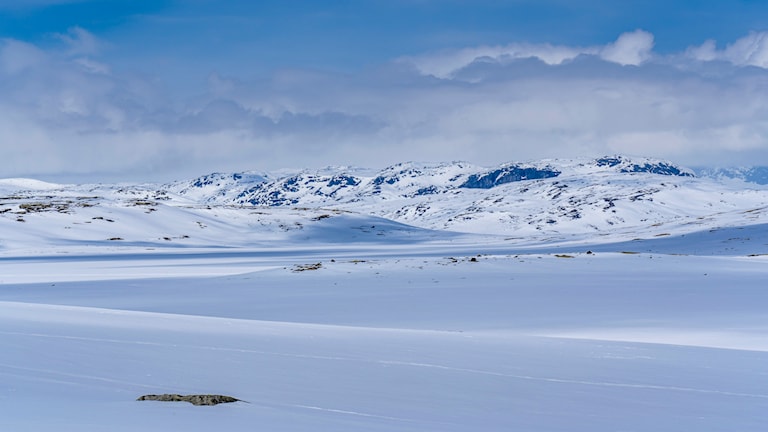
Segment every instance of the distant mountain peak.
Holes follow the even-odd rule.
[[[752,167],[742,167],[720,168],[700,168],[696,170],[697,175],[704,177],[708,177],[718,179],[731,179],[754,183],[764,185],[768,184],[768,166],[756,166]]]

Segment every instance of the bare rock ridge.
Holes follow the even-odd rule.
[[[210,406],[225,403],[239,402],[240,400],[230,396],[209,394],[188,395],[170,394],[161,394],[157,395],[152,394],[148,395],[144,395],[138,398],[137,401],[147,401],[180,402],[188,402],[196,406]]]

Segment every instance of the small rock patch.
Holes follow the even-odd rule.
[[[137,401],[146,401],[181,402],[188,402],[197,406],[207,406],[216,405],[222,403],[227,403],[238,402],[240,400],[230,396],[220,395],[190,395],[168,394],[162,394],[158,395],[144,395],[138,398]]]

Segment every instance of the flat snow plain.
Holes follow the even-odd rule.
[[[474,241],[449,236],[419,241],[307,243],[280,241],[279,246],[231,249],[93,246],[65,246],[35,251],[3,250],[0,257],[0,431],[17,431],[367,431],[766,431],[768,425],[768,231],[764,224],[737,228],[667,236],[639,242],[515,246],[483,236]],[[147,393],[220,393],[246,401],[209,407],[178,403],[135,401]]]

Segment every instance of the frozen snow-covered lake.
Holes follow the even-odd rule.
[[[573,247],[516,249],[501,243],[372,244],[367,246],[281,244],[280,249],[167,251],[79,249],[53,254],[4,254],[0,270],[0,429],[12,431],[192,430],[539,431],[763,431],[768,418],[768,257],[748,252],[766,248],[763,226],[748,227],[750,242],[733,253],[678,254],[673,251],[708,243],[702,237],[649,240],[630,252],[624,244]],[[134,399],[146,393],[222,393],[247,401],[199,408],[185,403],[139,402]],[[706,233],[712,246],[727,241]]]

